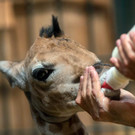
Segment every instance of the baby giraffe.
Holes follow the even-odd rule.
[[[82,47],[82,46],[64,34],[64,33],[60,28],[56,17],[52,16],[52,25],[47,28],[42,28],[39,35],[34,43],[28,52],[24,60],[20,62],[2,61],[0,63],[0,70],[7,78],[12,87],[16,86],[23,90],[29,102],[33,118],[35,121],[42,135],[87,135],[87,133],[81,122],[77,117],[76,113],[83,110],[75,103],[75,101],[79,87],[79,79],[83,72],[86,66],[94,65],[98,72],[102,71],[102,65],[100,61],[96,55]]]

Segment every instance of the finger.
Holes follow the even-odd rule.
[[[92,84],[92,88],[97,89],[99,90],[100,88],[100,83],[98,74],[95,69],[94,67],[90,67],[90,73]]]
[[[112,57],[110,60],[110,61],[117,69],[119,71],[123,74],[127,73],[126,72],[126,68],[124,68],[124,65],[120,62],[122,61],[120,61],[116,58]]]
[[[81,92],[83,88],[83,84],[84,76],[81,76],[80,79],[79,91]]]
[[[81,76],[80,79],[80,83],[78,93],[75,101],[76,101],[77,104],[80,104],[81,102],[81,95],[83,83],[83,78],[85,77]]]
[[[88,69],[88,76],[87,83],[88,81],[87,86],[86,93],[87,91],[87,96],[90,96],[91,94],[92,86],[91,88],[91,83],[90,70],[90,66]]]
[[[82,91],[83,96],[86,96],[86,92],[87,84],[88,72],[88,67],[86,67],[83,80]]]
[[[132,48],[135,52],[135,32],[133,31],[129,33],[129,36],[132,42]]]
[[[121,38],[121,43],[122,43],[121,47],[125,55],[129,60],[130,58],[134,52],[133,51],[132,46],[132,42],[128,36],[126,35],[122,35]]]
[[[99,77],[94,67],[91,67],[90,71],[91,81],[92,87],[91,85],[92,89],[92,90],[93,97],[94,95],[97,99],[100,95],[101,93],[100,89],[101,91],[100,80],[99,82]]]
[[[90,67],[90,71],[91,83],[91,103],[93,106],[92,112],[94,120],[95,119],[99,119],[99,111],[100,107],[98,106],[100,106],[100,102],[98,101],[100,101],[99,96],[101,99],[102,95],[102,94],[100,90],[101,90],[101,88],[98,74],[95,69],[94,67]]]
[[[123,68],[123,65],[122,64],[117,58],[113,57],[111,59],[110,57],[110,62],[118,69]]]
[[[127,59],[123,50],[121,40],[117,40],[116,42],[116,46],[117,45],[120,58],[120,62],[121,60],[122,62],[127,63]]]

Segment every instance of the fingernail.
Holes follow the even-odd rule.
[[[121,42],[119,38],[116,42],[116,45],[119,46],[120,46],[120,42]]]
[[[123,39],[125,39],[127,36],[127,34],[122,34],[120,38]]]
[[[91,69],[89,70],[94,70],[96,69],[92,66],[88,67]]]
[[[90,73],[93,74],[95,73],[95,68],[92,66],[90,66]]]
[[[85,77],[81,76],[80,75],[80,79],[83,79]]]
[[[88,73],[89,66],[88,68],[88,65],[85,69],[85,73]]]
[[[113,57],[111,59],[110,57],[110,62],[113,63],[117,62],[117,58]]]

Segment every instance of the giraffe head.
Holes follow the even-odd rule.
[[[102,70],[102,66],[99,65],[100,61],[95,54],[87,50],[79,44],[64,34],[60,28],[58,23],[57,18],[53,17],[51,26],[47,28],[42,28],[39,36],[34,43],[28,52],[24,60],[20,62],[2,61],[0,63],[0,71],[5,74],[11,85],[12,86],[16,86],[22,89],[25,93],[28,99],[34,114],[38,114],[46,120],[53,122],[58,121],[64,120],[82,109],[75,103],[75,98],[76,98],[79,86],[79,79],[83,72],[86,66],[94,65],[97,71],[99,72]]]

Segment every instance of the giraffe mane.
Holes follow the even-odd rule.
[[[59,37],[63,35],[64,33],[61,29],[59,25],[59,23],[57,17],[56,17],[52,15],[52,25],[46,28],[42,27],[40,31],[39,36],[42,37],[51,38],[52,36],[57,37]]]

